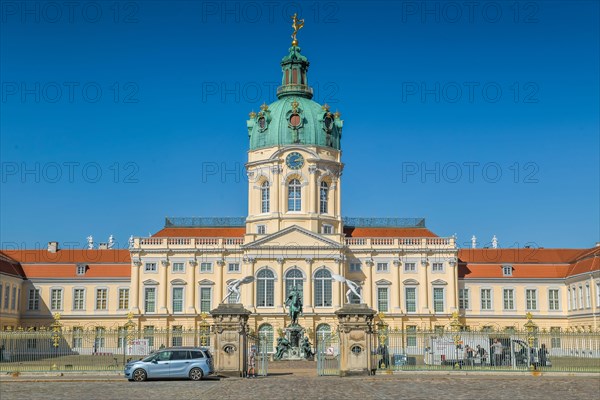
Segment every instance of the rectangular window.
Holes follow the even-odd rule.
[[[85,289],[79,288],[73,290],[73,310],[79,311],[84,310],[85,310]]]
[[[28,310],[39,310],[39,303],[40,293],[39,289],[31,289],[29,290],[28,301]]]
[[[583,309],[584,304],[583,303],[583,290],[582,286],[579,286],[578,289],[579,289],[578,294],[579,294],[578,299],[578,307],[579,309]]]
[[[549,310],[554,311],[558,311],[559,309],[559,290],[557,289],[549,289],[548,293],[549,303]]]
[[[17,301],[17,310],[20,310],[21,306],[20,308],[21,302],[21,290],[22,289],[18,288],[17,295],[18,300]]]
[[[52,289],[51,292],[51,310],[62,310],[62,304],[63,298],[62,293],[63,295],[63,290],[61,289]]]
[[[527,310],[537,310],[537,290],[535,289],[526,289],[526,304]]]
[[[146,262],[145,265],[145,272],[156,272],[157,270],[157,266],[156,262]]]
[[[4,309],[8,309],[9,308],[10,294],[10,287],[8,284],[5,286],[4,305]]]
[[[406,338],[407,342],[406,343],[407,347],[416,347],[417,345],[416,329],[416,325],[408,325],[406,326],[407,334]]]
[[[11,306],[11,310],[15,310],[16,308],[17,292],[17,288],[15,287],[12,288]],[[589,285],[588,287],[588,293],[589,291]]]
[[[434,312],[439,313],[443,313],[445,308],[444,303],[444,288],[440,288],[434,287],[433,289],[434,311]]]
[[[212,289],[209,287],[201,287],[200,290],[200,311],[203,312],[208,313],[211,311]]]
[[[200,272],[208,273],[212,272],[212,263],[208,262],[202,262],[200,265]]]
[[[572,310],[576,310],[577,308],[577,298],[576,289],[577,288],[573,287],[571,292],[572,294]]]
[[[389,299],[388,292],[388,288],[384,287],[378,287],[377,290],[377,295],[378,311],[381,312],[388,312],[389,305],[388,300]]]
[[[462,309],[469,309],[470,302],[469,299],[469,289],[464,288],[466,289],[459,289],[459,308]]]
[[[98,352],[102,350],[105,347],[106,331],[104,327],[96,327],[95,332],[94,352]]]
[[[154,345],[154,326],[151,326],[147,325],[149,326],[144,326],[143,333],[144,339],[148,340],[148,346],[152,348]]]
[[[240,272],[240,264],[238,263],[229,263],[228,266],[228,272]]]
[[[550,328],[551,340],[550,347],[553,348],[561,348],[561,338],[560,336],[561,332],[561,328],[559,327],[552,327]]]
[[[586,284],[585,289],[585,306],[586,308],[590,308],[591,306],[590,301],[591,303],[591,297],[590,288],[589,284]],[[14,287],[13,289],[13,297],[14,295]]]
[[[126,336],[127,332],[125,328],[126,327],[118,327],[118,341],[117,345],[120,349],[124,348],[126,341]]]
[[[107,310],[107,299],[108,289],[102,288],[100,289],[96,289],[96,310]]]
[[[407,273],[411,273],[416,272],[416,263],[412,263],[413,262],[409,263],[404,263],[404,272]]]
[[[3,296],[3,286],[4,285],[0,284],[0,309],[2,308]]]
[[[406,287],[405,290],[406,312],[416,312],[417,307],[416,304],[416,288],[414,287]]]
[[[481,289],[481,310],[492,310],[492,289]]]
[[[349,267],[350,272],[360,272],[361,270],[361,263],[350,263],[350,269]]]
[[[443,272],[443,263],[433,263],[432,266],[432,272]]]
[[[182,262],[174,262],[172,265],[172,272],[175,273],[183,273],[184,271],[184,263]]]
[[[77,275],[84,275],[86,271],[86,265],[84,264],[77,264],[76,271]]]
[[[172,310],[174,313],[178,313],[183,312],[183,293],[184,289],[181,287],[174,287],[172,290]]]
[[[381,262],[383,263],[377,263],[376,270],[378,272],[388,272],[388,263]]]
[[[129,289],[125,288],[121,288],[120,290],[119,288],[119,309],[121,310],[125,310],[129,308]]]
[[[328,225],[324,224],[322,227],[322,233],[325,234],[333,234],[333,227],[332,225]]]
[[[156,289],[154,288],[145,288],[144,291],[144,302],[145,312],[148,313],[153,313],[155,312],[156,300]]]
[[[513,267],[509,265],[506,265],[502,267],[503,269],[503,276],[512,276],[513,271]]]
[[[72,347],[75,348],[81,348],[83,345],[83,328],[81,327],[74,327],[73,330],[72,343]]]
[[[568,288],[568,294],[567,298],[568,302],[568,311],[571,311],[572,307],[572,303],[571,298],[572,300],[571,293],[571,288]]]
[[[600,282],[597,282],[596,285],[596,293],[597,297],[596,302],[596,307],[599,308],[600,308]]]
[[[263,235],[266,234],[266,225],[257,225],[257,234]]]
[[[180,325],[174,325],[172,331],[172,346],[182,346],[183,340],[182,335],[183,337],[182,326]]]
[[[514,289],[503,289],[503,300],[504,310],[514,310]]]

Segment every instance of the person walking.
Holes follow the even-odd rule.
[[[503,347],[498,338],[495,338],[493,343],[491,347],[492,347],[492,351],[493,357],[494,366],[501,366],[502,364],[503,352]]]
[[[256,378],[256,370],[255,372],[256,366],[256,350],[253,346],[248,357],[248,369],[247,378]]]

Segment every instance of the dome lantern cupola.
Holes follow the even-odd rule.
[[[292,34],[292,46],[289,48],[288,53],[281,61],[282,70],[283,74],[282,79],[282,84],[277,90],[277,94],[278,98],[292,95],[304,97],[310,99],[313,97],[313,89],[308,86],[307,76],[307,72],[309,65],[309,61],[305,56],[301,54],[301,49],[298,45],[298,41],[296,37],[297,33],[304,25],[304,20],[299,20],[296,13],[292,17],[293,22],[292,26],[294,30]]]

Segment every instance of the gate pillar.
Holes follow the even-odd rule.
[[[245,309],[242,304],[237,303],[235,304],[220,304],[217,308],[210,311],[212,317],[214,322],[213,329],[214,356],[213,356],[215,372],[220,374],[234,376],[243,376],[247,363],[247,357],[246,346],[247,348],[248,319],[251,312]]]
[[[345,376],[351,374],[369,374],[373,368],[371,365],[372,361],[371,355],[373,350],[371,336],[373,333],[373,319],[376,312],[365,304],[347,304],[335,312],[339,321],[340,349],[340,376]]]

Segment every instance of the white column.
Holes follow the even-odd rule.
[[[139,279],[140,270],[140,266],[142,265],[141,261],[133,261],[131,269],[130,293],[131,305],[131,311],[135,314],[139,314],[140,312],[139,308],[140,294],[139,290],[141,285]]]
[[[307,272],[306,270],[307,282],[306,293],[304,294],[303,299],[307,304],[304,307],[306,312],[312,312],[312,300],[314,299],[313,286],[313,258],[306,258],[305,261],[307,265]]]
[[[279,281],[279,290],[276,290],[276,302],[275,302],[277,309],[283,312],[284,296],[284,285],[283,274],[285,259],[281,257],[276,259],[278,265],[277,269],[277,273]]]
[[[197,263],[194,259],[189,261],[188,266],[189,270],[186,275],[188,276],[188,284],[185,290],[186,290],[187,313],[192,314],[197,314],[196,304],[198,296],[199,287],[196,281],[196,269]]]

